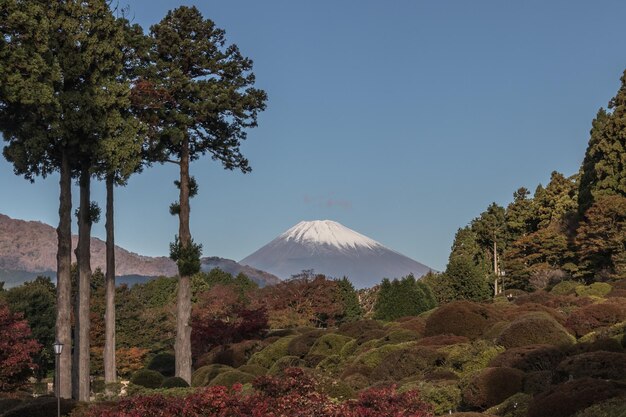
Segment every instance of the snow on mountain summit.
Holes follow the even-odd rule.
[[[384,278],[398,278],[411,274],[420,277],[430,271],[429,267],[386,247],[372,239],[331,220],[301,221],[239,262],[243,264],[267,271],[281,278],[288,279],[304,270],[312,270],[330,277],[340,277],[347,276],[357,288],[371,287],[379,283]]]
[[[333,246],[342,249],[354,249],[358,247],[373,248],[382,246],[381,244],[365,236],[334,221],[328,220],[316,220],[314,221],[302,221],[286,231],[277,238],[280,239],[308,244],[320,244]]]

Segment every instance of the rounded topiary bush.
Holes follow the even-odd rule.
[[[583,336],[592,331],[602,329],[618,323],[626,319],[626,306],[617,303],[603,302],[605,303],[593,304],[581,308],[572,312],[565,323],[566,327],[572,330],[575,335],[579,337]]]
[[[290,356],[296,356],[302,358],[304,358],[317,340],[319,338],[327,333],[327,331],[319,329],[317,329],[305,333],[301,335],[297,336],[290,341],[287,347],[287,354]]]
[[[582,285],[577,286],[575,289],[576,294],[581,297],[586,296],[604,297],[611,292],[613,288],[610,284],[602,282],[595,282],[588,286]]]
[[[544,344],[537,344],[511,348],[501,353],[490,362],[488,366],[495,367],[509,367],[518,369],[526,372],[535,371],[551,370],[555,369],[565,356],[564,352],[556,346]]]
[[[548,314],[536,312],[538,313],[530,313],[523,316],[506,326],[496,340],[496,343],[505,347],[510,348],[536,344],[549,344],[557,346],[573,344],[575,340],[573,336],[561,325]]]
[[[231,370],[229,371],[223,372],[214,377],[209,383],[208,386],[220,386],[231,387],[235,384],[244,384],[252,382],[257,376],[236,370]]]
[[[531,399],[530,395],[523,393],[517,393],[507,399],[501,403],[485,411],[487,413],[503,417],[526,417],[529,404]]]
[[[506,313],[507,320],[514,320],[519,317],[528,313],[537,312],[541,312],[545,313],[554,319],[561,324],[564,324],[567,318],[560,312],[553,308],[548,307],[544,305],[532,302],[520,305]]]
[[[147,369],[140,369],[131,376],[130,381],[132,384],[152,389],[159,388],[163,382],[164,376],[158,372],[153,370]]]
[[[330,333],[322,336],[317,339],[311,347],[307,355],[315,355],[319,356],[326,357],[333,355],[339,355],[344,345],[353,339],[348,336],[337,334]]]
[[[565,280],[567,281],[562,281],[554,286],[549,292],[556,295],[570,295],[576,293],[576,288],[581,284],[578,282]]]
[[[267,344],[264,341],[256,340],[246,340],[226,346],[221,346],[217,347],[210,352],[210,357],[204,358],[202,365],[213,363],[227,365],[235,368],[246,364],[254,353],[261,351]]]
[[[2,414],[3,417],[48,417],[57,415],[57,399],[53,397],[43,396],[36,398],[32,398],[24,401]],[[77,407],[78,402],[68,399],[63,399],[60,401],[61,415],[68,415]]]
[[[189,387],[189,385],[183,378],[177,377],[173,376],[175,377],[169,377],[164,379],[163,383],[161,384],[161,388],[184,388]]]
[[[498,321],[495,311],[487,305],[463,301],[457,301],[442,306],[437,309],[426,319],[424,336],[449,335],[465,336],[470,339],[474,339],[483,335],[485,331]]]
[[[325,358],[317,364],[315,369],[319,370],[323,372],[328,375],[337,375],[341,370],[341,366],[344,362],[343,358],[339,355],[332,355]]]
[[[381,344],[394,344],[411,341],[416,341],[422,336],[418,333],[412,330],[400,328],[394,328],[386,333],[382,339],[381,337]]]
[[[463,402],[470,407],[480,409],[485,409],[497,405],[514,394],[522,391],[523,385],[524,373],[517,369],[501,367],[495,368],[487,368],[472,377],[469,383],[465,388],[462,393]]]
[[[443,334],[441,335],[425,337],[415,342],[419,345],[426,346],[445,346],[459,344],[463,343],[467,343],[471,340],[464,336],[460,336]]]
[[[581,378],[588,377],[602,379],[611,379],[618,380],[626,378],[626,353],[598,351],[585,353],[566,358],[557,366],[557,374],[562,380],[566,380],[570,378]]]
[[[425,318],[419,317],[409,317],[402,320],[398,320],[398,327],[408,330],[410,330],[421,336],[424,334],[425,328],[426,323]]]
[[[500,346],[496,346],[488,342],[482,340],[478,340],[470,343],[460,344],[447,346],[439,349],[447,355],[445,362],[446,368],[454,372],[459,376],[464,377],[486,368],[489,362],[505,349]]]
[[[528,417],[568,417],[595,404],[600,403],[608,399],[626,395],[626,388],[622,385],[610,381],[588,378],[577,379],[555,386],[544,392],[534,396],[530,403],[528,411]]]
[[[400,392],[417,389],[420,394],[420,399],[430,404],[436,415],[446,414],[450,410],[454,410],[458,409],[461,403],[461,391],[458,385],[455,381],[449,381],[427,382],[420,381],[403,385],[399,389]]]
[[[266,374],[268,370],[262,366],[249,364],[251,365],[246,364],[239,367],[238,370],[247,373],[257,376],[261,376]]]
[[[587,408],[575,414],[575,417],[622,417],[626,416],[626,398],[614,398],[602,402]]]
[[[207,386],[212,379],[220,373],[228,371],[233,370],[233,368],[229,366],[220,364],[213,364],[211,365],[206,365],[197,369],[192,375],[192,382],[191,386],[196,387]]]
[[[384,328],[380,322],[373,320],[356,320],[358,321],[348,322],[341,325],[338,330],[338,333],[352,338],[357,338],[363,334],[373,330],[381,330]]]
[[[247,364],[254,364],[262,366],[268,370],[280,358],[288,355],[288,348],[290,343],[296,336],[287,336],[279,339],[267,346],[262,350],[253,354]]]
[[[444,362],[446,355],[432,348],[419,346],[412,346],[406,349],[395,350],[384,356],[380,364],[373,369],[370,375],[371,381],[398,381],[411,376],[418,376],[423,372]]]
[[[175,373],[175,357],[173,353],[168,352],[164,352],[156,355],[152,358],[148,364],[147,369],[159,372],[159,373],[165,377],[173,377]]]
[[[523,391],[528,394],[536,394],[547,391],[552,385],[554,377],[554,371],[548,370],[542,371],[535,371],[527,372],[524,381],[524,387]]]
[[[298,367],[303,368],[301,367],[306,367],[306,362],[302,359],[296,356],[284,356],[277,360],[270,368],[267,373],[270,375],[275,375],[282,374],[286,368],[291,368]]]

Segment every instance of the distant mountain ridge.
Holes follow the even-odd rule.
[[[39,274],[50,275],[56,275],[56,266],[57,238],[56,229],[42,222],[13,219],[0,213],[0,280],[15,285],[32,278]],[[174,276],[178,273],[176,264],[169,257],[150,257],[137,254],[116,246],[116,274],[122,277],[119,282],[125,282],[124,276],[128,276],[129,283],[141,282],[156,276]],[[281,281],[272,274],[242,265],[238,265],[235,261],[216,257],[202,258],[202,269],[207,271],[216,267],[235,275],[242,272],[262,286],[274,284]],[[92,237],[91,242],[91,265],[94,270],[99,267],[104,271],[106,262],[106,243],[100,239]],[[74,249],[78,240],[75,235],[71,238]],[[72,250],[72,262],[76,261]]]
[[[316,273],[320,273],[333,277],[347,276],[357,288],[371,287],[379,283],[384,278],[398,278],[412,273],[418,278],[432,270],[429,267],[388,248],[372,239],[331,220],[318,220],[314,221],[302,221],[286,231],[270,242],[239,262],[271,273],[281,278],[285,279],[304,270],[313,269]]]

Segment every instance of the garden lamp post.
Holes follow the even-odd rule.
[[[53,345],[55,356],[55,392],[57,399],[57,417],[60,417],[60,379],[59,362],[59,358],[62,352],[63,348],[63,344],[57,340],[56,340]]]

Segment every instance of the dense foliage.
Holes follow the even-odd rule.
[[[7,391],[13,391],[24,386],[36,367],[33,359],[41,347],[31,335],[31,331],[26,320],[22,318],[21,314],[11,312],[8,306],[0,299],[0,392]]]

